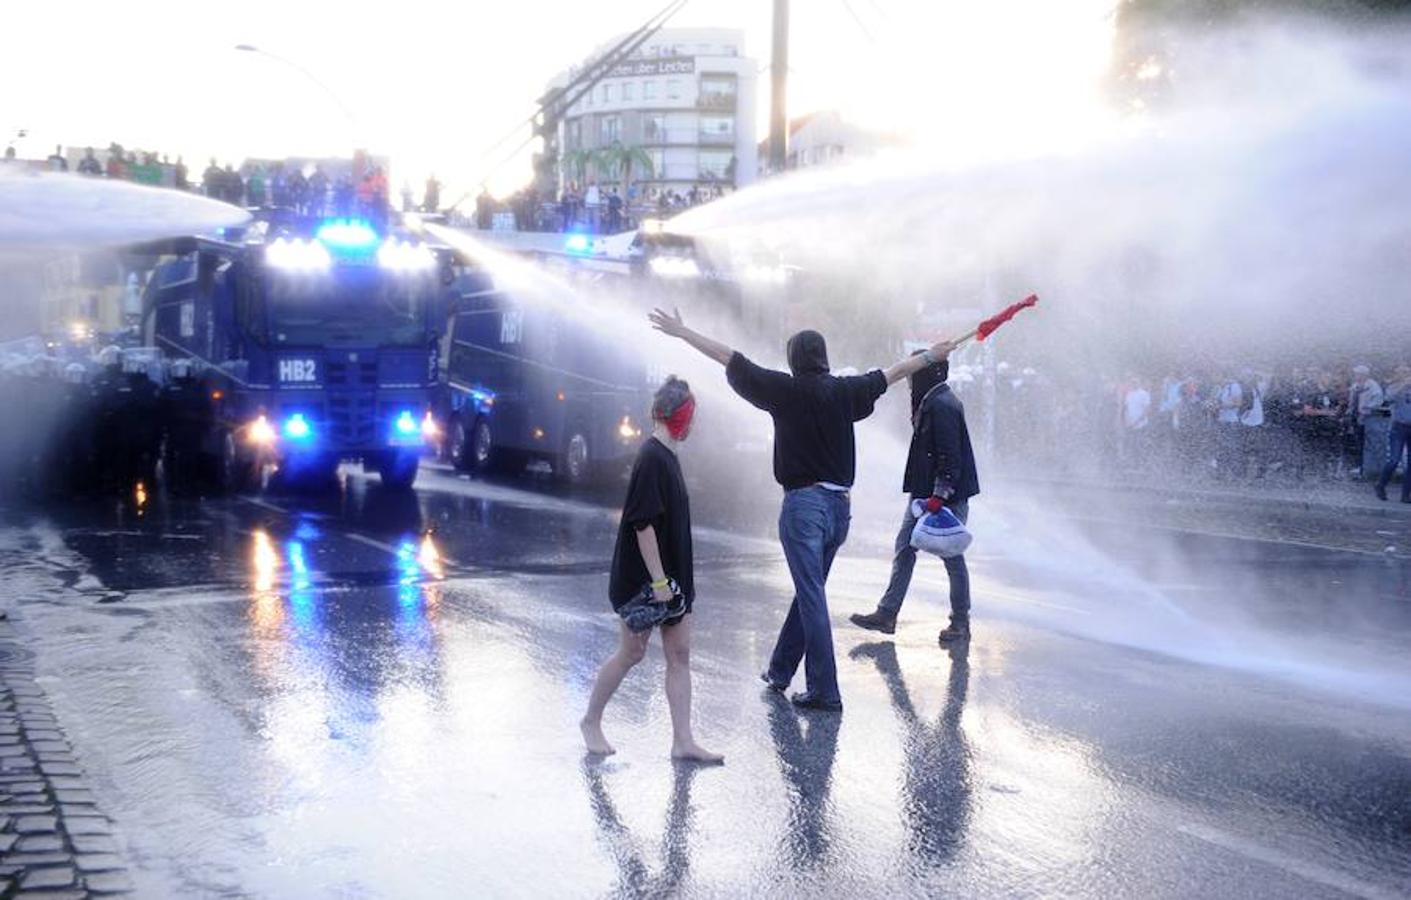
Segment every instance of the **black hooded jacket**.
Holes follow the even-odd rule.
[[[913,497],[927,497],[941,488],[950,488],[953,501],[965,500],[980,493],[975,461],[961,402],[945,383],[938,383],[927,394],[914,415],[914,429],[904,475],[903,490]]]
[[[774,422],[774,477],[787,491],[823,482],[851,487],[855,477],[855,442],[853,424],[871,414],[876,401],[887,389],[885,377],[879,369],[858,376],[836,377],[830,374],[824,338],[816,331],[801,331],[788,341],[787,354],[792,375],[760,367],[736,351],[727,365],[727,382],[742,398],[770,414]]]

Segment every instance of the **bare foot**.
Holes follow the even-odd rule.
[[[615,750],[607,741],[602,731],[600,724],[584,720],[580,722],[580,727],[588,752],[594,755],[606,756],[614,754]]]
[[[694,743],[680,746],[674,746],[671,754],[673,759],[696,762],[707,764],[723,764],[725,759],[723,755],[706,750]]]

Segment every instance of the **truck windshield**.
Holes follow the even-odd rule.
[[[427,310],[439,285],[434,274],[391,272],[375,267],[337,266],[325,273],[266,271],[265,286],[273,343],[300,346],[334,344],[419,346],[429,342]]]

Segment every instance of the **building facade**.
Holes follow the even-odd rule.
[[[847,121],[835,110],[822,110],[793,119],[790,123],[790,133],[787,151],[787,168],[792,170],[830,164],[872,156],[886,149],[904,146],[904,141],[897,136],[868,130]],[[769,142],[768,137],[758,144],[759,172],[768,174]]]
[[[694,187],[700,190],[731,189],[754,181],[757,169],[755,127],[756,63],[743,54],[743,32],[736,29],[662,29],[570,106],[547,139],[546,154],[555,160],[559,190],[568,185],[628,188],[629,200],[643,201],[664,190],[685,195]],[[606,167],[592,157],[610,148],[640,152],[624,178],[621,168]],[[614,45],[615,41],[594,52],[584,64],[559,74],[549,84],[550,91],[565,88],[582,69]],[[564,99],[572,99],[582,88],[574,88]]]

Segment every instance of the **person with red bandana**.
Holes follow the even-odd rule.
[[[654,624],[660,626],[666,664],[665,685],[673,732],[672,758],[720,764],[724,758],[697,745],[691,727],[690,619],[695,594],[689,500],[676,449],[690,434],[696,403],[687,383],[671,375],[655,395],[651,413],[654,424],[652,435],[644,442],[633,465],[612,562],[608,597],[619,616],[619,649],[603,665],[594,683],[587,711],[580,725],[589,754],[608,755],[615,752],[604,736],[601,723],[604,709],[628,672],[644,658]]]

